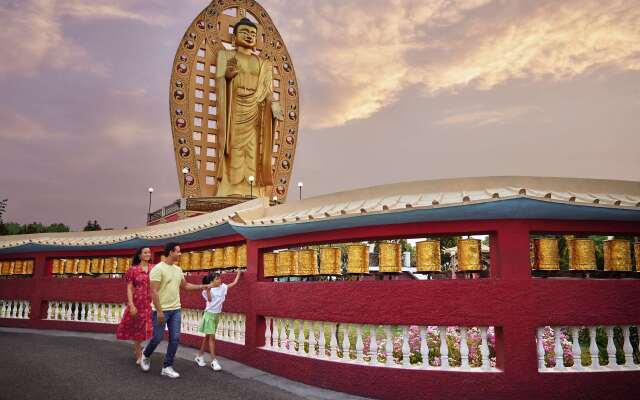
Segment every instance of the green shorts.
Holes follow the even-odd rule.
[[[203,318],[199,328],[199,332],[206,334],[215,335],[217,328],[219,320],[219,313],[204,312]]]

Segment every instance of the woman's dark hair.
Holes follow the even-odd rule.
[[[133,260],[132,265],[135,266],[140,265],[141,261],[141,254],[144,250],[145,249],[149,248],[147,247],[140,247],[136,252],[133,258]]]
[[[164,246],[164,250],[163,252],[164,256],[169,256],[170,252],[174,250],[176,246],[179,246],[180,244],[176,242],[169,242]]]
[[[202,284],[207,285],[214,281],[220,274],[216,272],[210,272],[205,276],[204,276],[202,280]]]

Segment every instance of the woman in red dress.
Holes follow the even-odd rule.
[[[141,248],[136,253],[133,260],[132,267],[126,272],[125,277],[127,284],[127,289],[128,305],[126,308],[121,321],[116,330],[116,338],[122,340],[133,340],[136,363],[139,364],[141,353],[141,342],[148,339],[152,336],[153,330],[151,319],[151,296],[149,278],[149,273],[154,266],[150,263],[151,257],[151,252],[149,248]]]

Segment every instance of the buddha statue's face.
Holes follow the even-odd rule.
[[[253,27],[246,25],[239,25],[235,34],[236,38],[235,43],[237,47],[254,48],[257,41],[257,29]]]

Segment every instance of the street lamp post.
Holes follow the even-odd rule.
[[[148,188],[149,196],[149,201],[148,214],[152,213],[151,212],[151,208],[152,194],[154,192],[154,188],[150,187]]]
[[[253,184],[255,179],[254,176],[249,176],[248,179],[250,186],[250,197],[253,198],[252,191]]]
[[[299,194],[299,200],[302,200],[302,194],[303,182],[298,182]]]

